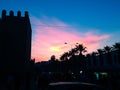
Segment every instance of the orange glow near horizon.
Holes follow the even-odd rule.
[[[88,52],[91,52],[96,49],[100,47],[101,41],[108,39],[111,36],[106,34],[104,35],[99,35],[95,34],[94,30],[87,30],[89,31],[85,32],[86,33],[80,32],[84,30],[79,30],[79,31],[75,28],[62,28],[68,26],[70,26],[56,19],[48,20],[47,21],[41,20],[35,17],[32,17],[31,19],[33,23],[39,25],[39,24],[42,26],[37,26],[33,27],[34,31],[33,34],[34,32],[32,39],[32,58],[35,58],[36,60],[36,62],[42,61],[46,61],[49,60],[52,55],[55,55],[58,60],[61,54],[62,55],[63,53],[68,51],[75,46],[76,43],[78,43],[82,44],[86,47]],[[64,26],[62,27],[52,27],[53,25],[56,26]],[[45,25],[44,24],[46,21],[47,23],[47,25]],[[66,41],[69,44],[65,44]],[[51,25],[51,28],[50,26],[46,26],[49,25]]]
[[[61,52],[60,47],[55,47],[57,46],[53,47],[50,47],[50,51],[60,52],[60,50]]]

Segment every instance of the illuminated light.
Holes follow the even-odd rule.
[[[102,72],[99,74],[106,75],[109,73],[103,72]]]
[[[50,47],[50,51],[54,51],[59,52],[61,51],[60,48],[61,47]]]
[[[83,71],[80,71],[80,73],[81,75]]]
[[[97,80],[99,80],[99,73],[95,72],[94,74],[95,74]]]

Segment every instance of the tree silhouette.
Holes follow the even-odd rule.
[[[82,71],[86,71],[86,66],[85,55],[82,54],[86,52],[87,52],[86,48],[83,44],[79,44],[78,46],[77,44],[75,50],[76,52],[79,56],[77,60],[77,62],[80,66],[78,67],[81,68]]]
[[[75,56],[76,58],[75,54],[77,53],[76,48],[74,48],[69,51],[69,56],[70,60],[76,60]]]
[[[120,50],[120,43],[118,42],[119,43],[115,43],[113,46],[114,49],[116,50]]]
[[[92,52],[92,54],[91,54],[94,66],[96,66],[97,63],[96,58],[97,52]]]
[[[55,61],[56,59],[55,55],[52,55],[50,59],[51,61]]]
[[[111,54],[110,53],[112,49],[113,48],[109,46],[105,46],[104,49],[105,52],[107,56],[107,60],[108,64],[112,64]]]
[[[97,49],[97,51],[99,55],[100,65],[103,65],[103,49]]]
[[[62,61],[62,65],[63,63],[65,67],[68,68],[69,71],[69,69],[74,70],[74,69],[78,70],[78,68],[83,69],[81,70],[85,69],[86,64],[85,63],[85,55],[82,54],[88,50],[85,49],[87,48],[82,45],[84,44],[80,44],[78,45],[77,45],[68,52],[65,52],[65,53],[61,55],[60,60]]]
[[[118,60],[119,60],[118,62],[120,63],[120,43],[119,41],[117,44],[116,42],[113,46],[113,49],[117,51]]]
[[[91,55],[89,53],[87,54],[86,55],[87,65],[91,65],[91,58],[90,60]]]
[[[76,45],[76,51],[79,51],[80,52],[79,55],[83,55],[84,52],[87,52],[86,47],[83,46],[83,44],[78,44],[80,45]]]
[[[65,61],[68,60],[68,54],[70,53],[66,52],[65,53],[61,55],[60,59],[61,61]]]
[[[49,61],[48,70],[48,71],[53,72],[58,71],[59,65],[58,66],[58,61],[55,56],[56,55],[52,55]]]

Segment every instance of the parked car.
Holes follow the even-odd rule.
[[[98,85],[89,83],[75,82],[57,82],[55,83],[50,83],[48,86],[48,90],[108,90],[106,89],[105,88]]]

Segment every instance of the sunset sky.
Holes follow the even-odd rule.
[[[76,43],[81,43],[85,46],[86,46],[88,51],[87,53],[94,51],[99,48],[103,48],[104,46],[108,45],[112,46],[115,42],[120,42],[120,0],[0,0],[0,13],[1,13],[3,9],[7,10],[7,14],[8,16],[10,10],[13,10],[16,16],[16,14],[19,9],[22,13],[22,16],[24,16],[24,11],[28,11],[29,12],[32,30],[32,53],[31,51],[32,56],[31,57],[36,59],[36,62],[41,61],[46,61],[50,59],[51,55],[55,55],[59,60],[60,55],[74,47]],[[67,42],[67,44],[64,43]]]

